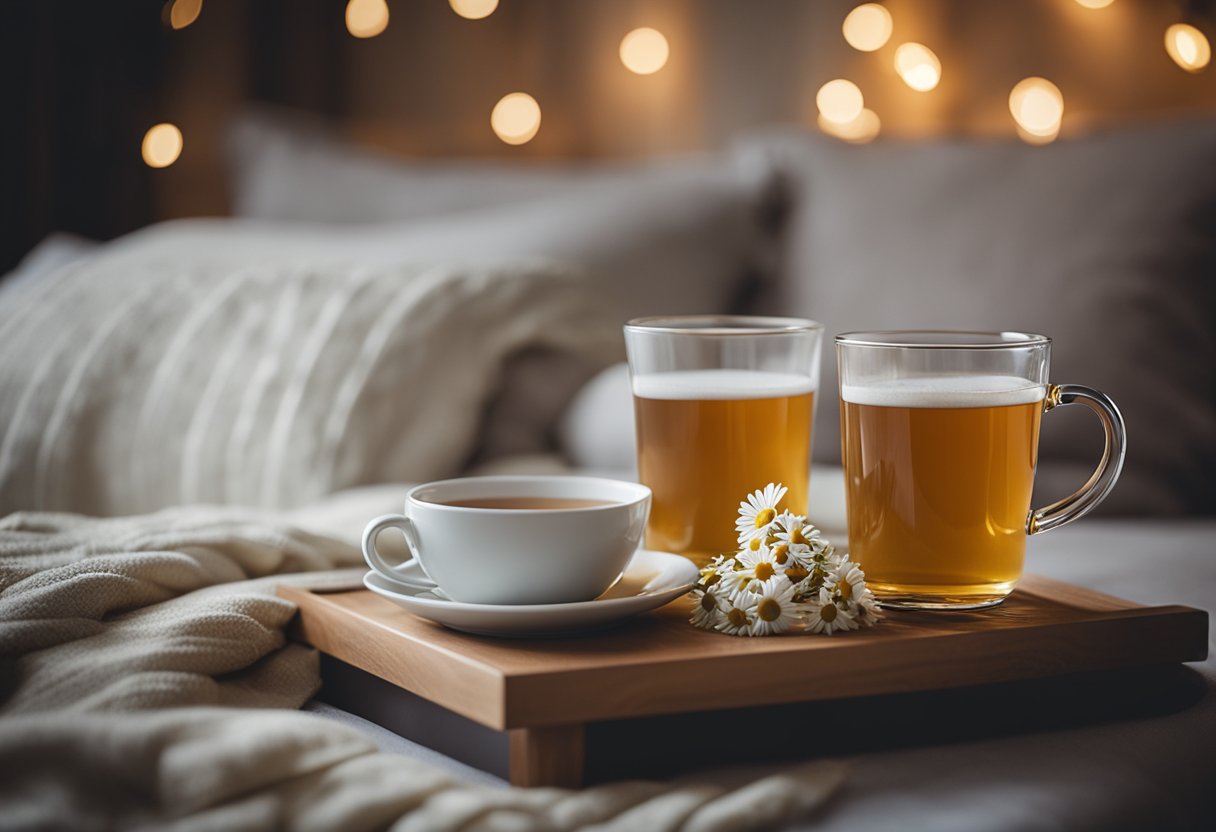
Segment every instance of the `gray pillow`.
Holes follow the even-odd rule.
[[[257,111],[237,119],[229,133],[234,215],[276,223],[302,221],[345,228],[306,228],[297,236],[322,239],[327,250],[337,246],[360,258],[384,258],[397,263],[402,251],[415,260],[541,255],[578,266],[623,318],[649,314],[724,312],[738,308],[771,271],[773,251],[763,227],[764,172],[729,155],[698,155],[634,162],[563,163],[403,160],[362,151],[339,139],[332,128],[313,118],[273,111]]]
[[[336,127],[313,115],[279,108],[261,107],[240,114],[228,128],[227,143],[233,215],[239,217],[333,223],[365,223],[412,219],[564,195],[589,185],[602,185],[625,175],[633,175],[652,169],[635,164],[605,163],[594,165],[527,161],[507,163],[484,160],[406,160],[359,148],[342,138]],[[664,174],[697,168],[699,163],[689,160],[660,166]]]
[[[1124,478],[1104,508],[1121,513],[1208,513],[1216,504],[1216,121],[1200,120],[1109,132],[1037,147],[1013,141],[851,145],[806,135],[757,138],[742,152],[767,160],[790,203],[783,296],[770,302],[775,311],[818,318],[832,333],[857,329],[910,328],[1007,329],[1041,332],[1054,338],[1052,379],[1102,388],[1116,400],[1128,422],[1129,450]],[[1043,420],[1039,503],[1077,488],[1101,451],[1101,429],[1088,413],[1069,407]],[[814,451],[819,461],[839,460],[839,421],[833,348],[826,351]]]

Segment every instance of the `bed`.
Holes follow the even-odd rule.
[[[1125,410],[1132,449],[1123,479],[1100,516],[1030,541],[1030,570],[1137,601],[1216,608],[1216,283],[1216,122],[1191,120],[1035,146],[941,142],[844,147],[794,131],[758,135],[719,155],[627,165],[531,170],[429,166],[364,159],[333,142],[235,141],[236,153],[274,147],[275,165],[242,158],[237,218],[162,223],[96,248],[53,240],[0,286],[0,554],[0,639],[7,682],[0,712],[0,760],[24,767],[0,792],[22,825],[231,825],[460,826],[474,816],[489,829],[516,819],[563,828],[597,822],[739,829],[763,820],[790,828],[1016,829],[1211,828],[1216,822],[1216,667],[1211,659],[1093,704],[1044,697],[940,739],[931,730],[941,711],[885,748],[857,725],[858,747],[814,752],[804,764],[697,765],[667,783],[531,796],[318,700],[316,655],[283,640],[291,606],[267,598],[276,580],[347,584],[358,575],[357,537],[368,517],[398,509],[405,484],[467,472],[538,471],[633,475],[631,407],[618,327],[628,315],[756,310],[817,317],[833,332],[860,326],[1017,328],[1056,336],[1055,379],[1103,387]],[[1096,425],[1062,415],[1044,436],[1036,502],[1072,491],[1096,456]],[[835,402],[822,395],[816,420],[811,515],[831,536],[845,537]],[[356,156],[354,168],[320,164],[328,156]],[[829,358],[822,391],[835,386]],[[189,755],[214,766],[210,779]]]

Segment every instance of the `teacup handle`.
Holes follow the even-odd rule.
[[[438,585],[428,577],[405,576],[401,572],[401,568],[417,559],[421,565],[418,553],[420,548],[416,529],[410,519],[403,515],[391,514],[378,517],[369,522],[362,536],[362,549],[365,560],[372,569],[390,580],[419,588],[433,588]],[[397,528],[403,532],[408,549],[413,557],[401,563],[394,565],[387,562],[376,549],[376,540],[380,533],[389,528]]]
[[[1027,522],[1027,533],[1031,535],[1062,526],[1079,518],[1095,508],[1111,491],[1121,471],[1126,451],[1126,433],[1124,420],[1114,402],[1105,394],[1095,389],[1080,385],[1048,385],[1044,406],[1045,413],[1059,406],[1078,404],[1086,405],[1097,414],[1105,430],[1105,444],[1103,454],[1098,466],[1088,480],[1078,491],[1042,509],[1031,510]]]

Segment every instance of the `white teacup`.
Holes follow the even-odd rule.
[[[387,528],[398,528],[404,533],[409,550],[428,577],[453,601],[489,604],[543,604],[587,601],[598,596],[618,579],[639,544],[650,510],[651,490],[641,484],[601,478],[550,476],[495,476],[444,480],[415,487],[407,494],[404,514],[383,516],[370,521],[363,534],[363,552],[369,567],[390,580],[418,587],[420,577],[403,571],[413,560],[398,564],[388,563],[376,549],[376,537]]]

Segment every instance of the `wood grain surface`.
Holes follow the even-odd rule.
[[[1147,607],[1041,577],[1027,575],[1012,596],[999,607],[969,613],[889,612],[877,628],[828,637],[797,634],[750,639],[704,632],[688,625],[686,598],[598,635],[551,639],[500,639],[462,634],[417,617],[367,591],[320,594],[283,586],[279,594],[300,605],[294,635],[327,653],[497,731],[553,725],[553,732],[512,735],[512,759],[527,760],[537,746],[558,750],[541,756],[571,759],[580,734],[573,727],[589,721],[950,688],[1066,674],[1197,661],[1207,657],[1207,613],[1183,606]]]

